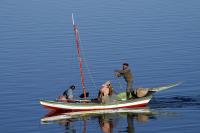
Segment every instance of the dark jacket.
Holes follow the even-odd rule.
[[[115,70],[116,73],[117,71],[120,75],[118,76],[123,76],[126,82],[132,82],[133,80],[133,76],[130,69],[128,67],[127,69],[121,70]]]

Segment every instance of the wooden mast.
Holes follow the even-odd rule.
[[[80,44],[79,40],[79,36],[77,26],[75,24],[73,14],[72,12],[72,20],[74,33],[75,35],[76,45],[78,56],[79,66],[80,68],[81,80],[83,91],[84,97],[86,100],[86,93],[85,82],[83,81],[85,81],[83,69],[82,67],[83,61],[81,57],[80,47],[79,43]]]

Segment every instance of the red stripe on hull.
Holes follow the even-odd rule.
[[[94,108],[88,109],[66,109],[54,107],[49,106],[45,105],[43,105],[46,109],[50,110],[59,111],[84,111],[99,110],[105,110],[112,109],[127,108],[134,108],[143,107],[147,105],[147,103],[145,103],[136,105],[125,106],[113,108],[108,108],[100,109],[102,108],[96,109],[92,109]]]

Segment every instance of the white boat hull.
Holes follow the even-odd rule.
[[[65,102],[49,101],[41,100],[40,103],[42,105],[46,108],[50,110],[58,110],[75,111],[81,111],[98,110],[116,109],[121,108],[131,108],[142,107],[146,106],[149,102],[151,100],[152,96],[148,96],[148,97],[134,99],[132,100],[123,101],[119,101],[107,104],[97,103],[69,103]]]

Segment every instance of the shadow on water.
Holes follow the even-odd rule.
[[[65,132],[80,132],[87,133],[89,128],[91,131],[91,125],[87,124],[92,121],[97,122],[98,125],[97,128],[100,127],[100,132],[109,133],[117,132],[121,132],[134,133],[135,131],[135,127],[134,122],[144,123],[148,123],[150,119],[155,119],[161,115],[161,114],[153,110],[148,107],[144,107],[146,108],[128,109],[107,110],[92,111],[76,112],[50,112],[41,119],[41,124],[56,124],[64,126],[65,130]],[[83,122],[82,126],[81,127],[73,126],[74,122],[75,124],[77,122]],[[93,128],[92,126],[93,130],[94,131],[98,130]],[[119,127],[123,125],[123,128],[119,128]],[[92,123],[94,124],[93,126],[96,124]]]
[[[196,95],[198,96],[192,96],[194,97],[188,96],[180,96],[166,97],[168,98],[164,97],[155,98],[152,99],[150,105],[151,103],[151,108],[157,109],[158,108],[186,108],[199,109],[200,107],[200,95]]]

